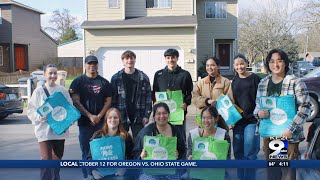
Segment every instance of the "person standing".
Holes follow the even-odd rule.
[[[150,115],[152,108],[151,88],[149,79],[147,75],[143,72],[135,68],[136,58],[136,54],[133,52],[128,50],[123,53],[121,57],[124,68],[113,75],[111,79],[111,83],[113,90],[112,107],[117,108],[121,112],[123,128],[127,131],[131,128],[132,133],[134,139],[141,129],[147,124],[148,124]]]
[[[47,122],[46,117],[42,117],[37,113],[37,109],[42,106],[45,101],[50,94],[54,94],[56,92],[61,92],[71,105],[72,103],[71,97],[65,87],[59,85],[55,83],[57,79],[57,67],[53,64],[49,64],[44,67],[44,75],[46,79],[46,83],[43,85],[36,88],[33,93],[28,103],[27,111],[27,115],[30,120],[35,127],[34,131],[39,143],[41,158],[41,160],[61,160],[64,153],[64,146],[65,140],[68,136],[69,132],[68,130],[62,134],[58,135],[52,130]],[[60,180],[60,168],[41,168],[40,176],[41,180]],[[48,93],[47,95],[46,90]]]
[[[188,71],[184,70],[179,66],[177,64],[179,56],[179,52],[175,49],[169,49],[164,52],[164,55],[167,66],[165,68],[160,70],[156,72],[154,76],[153,87],[153,101],[155,102],[156,101],[155,96],[155,92],[159,92],[174,91],[181,90],[184,97],[182,106],[180,107],[185,111],[184,116],[183,125],[176,125],[177,129],[180,131],[183,136],[185,143],[186,141],[186,122],[187,106],[191,104],[191,94],[193,86],[192,79],[190,74]]]
[[[90,139],[94,133],[98,130],[102,128],[104,116],[111,105],[112,97],[112,87],[110,83],[105,79],[98,74],[98,60],[96,56],[90,55],[85,58],[85,74],[81,75],[74,80],[71,84],[69,91],[72,97],[75,107],[81,112],[81,116],[78,121],[79,131],[79,138],[80,146],[82,153],[82,159],[86,161],[90,148],[89,143]],[[90,169],[82,169],[84,179],[93,179],[92,173]]]
[[[258,85],[260,81],[260,77],[253,73],[248,72],[246,69],[248,66],[248,61],[244,55],[239,54],[234,57],[234,61],[233,66],[236,72],[236,74],[232,81],[230,95],[228,94],[234,100],[235,104],[243,110],[241,114],[243,118],[237,122],[233,128],[233,146],[234,156],[236,160],[257,160],[260,147],[260,136],[256,132],[257,124],[257,120],[253,114],[256,104],[255,103]],[[248,169],[243,169],[241,168],[237,170],[238,178],[241,180],[256,180],[256,169],[252,168]]]
[[[295,100],[297,109],[297,112],[290,126],[285,130],[281,132],[281,136],[289,139],[288,150],[288,154],[289,160],[297,159],[300,154],[299,149],[299,143],[306,138],[304,138],[303,129],[303,125],[306,120],[310,115],[310,103],[309,105],[310,98],[305,84],[302,80],[297,78],[293,75],[287,74],[289,70],[289,64],[290,62],[287,55],[283,50],[279,49],[272,49],[268,54],[264,63],[267,69],[271,74],[266,77],[262,79],[258,86],[257,94],[256,99],[256,106],[254,111],[254,115],[257,119],[261,119],[268,118],[270,115],[269,111],[261,108],[260,105],[260,97],[265,96],[273,96],[294,95]],[[295,169],[289,168],[282,168],[278,169],[267,169],[267,180],[290,179],[294,180],[296,176],[296,172]],[[263,138],[263,150],[265,154],[265,157],[268,161],[270,152],[269,146],[270,138]]]

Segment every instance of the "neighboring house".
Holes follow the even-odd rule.
[[[171,48],[176,48],[180,53],[178,64],[183,68],[190,72],[194,81],[197,81],[197,70],[202,61],[211,56],[217,55],[222,61],[221,68],[221,74],[233,74],[232,59],[237,51],[237,35],[238,9],[237,0],[214,1],[212,0],[86,0],[87,12],[87,20],[81,26],[84,30],[85,56],[94,53],[101,61],[99,69],[100,73],[109,80],[114,73],[122,68],[121,55],[126,49],[133,50],[137,55],[136,67],[144,71],[152,81],[155,72],[165,66],[163,54],[166,49]]]
[[[18,70],[22,70],[31,71],[37,69],[41,65],[54,60],[57,56],[57,45],[56,41],[41,29],[40,17],[43,12],[15,1],[7,0],[0,0],[0,71],[5,72],[14,72]]]
[[[67,42],[63,43],[58,45],[58,54],[59,64],[60,62],[63,67],[71,68],[72,67],[80,68],[83,68],[84,47],[84,43],[83,39],[77,39]]]

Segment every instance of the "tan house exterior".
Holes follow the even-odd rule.
[[[202,60],[215,55],[219,57],[222,61],[221,74],[233,74],[232,59],[237,50],[237,36],[238,6],[236,0],[215,1],[211,0],[86,0],[87,14],[87,20],[81,26],[84,30],[85,55],[94,54],[100,59],[99,73],[109,80],[114,73],[122,68],[120,56],[126,50],[133,50],[137,55],[137,60],[136,67],[144,71],[149,77],[152,83],[154,73],[165,66],[163,54],[166,49],[171,48],[176,48],[180,53],[178,64],[183,68],[189,71],[192,76],[194,82],[197,80],[197,70]]]
[[[31,71],[37,69],[39,66],[51,61],[57,57],[57,44],[53,38],[51,37],[41,29],[40,17],[43,12],[15,1],[7,0],[0,0],[0,71],[5,72],[14,72],[18,70],[22,70]]]

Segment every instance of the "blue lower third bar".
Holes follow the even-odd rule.
[[[268,162],[264,160],[201,160],[189,161],[171,160],[173,161],[165,160],[166,161],[158,160],[143,161],[139,160],[127,160],[123,161],[115,160],[94,160],[90,161],[74,160],[63,160],[59,161],[53,160],[0,160],[0,168],[80,168],[84,167],[97,168],[129,168],[133,169],[144,168],[182,168],[186,169],[193,168],[268,168]],[[320,168],[320,161],[306,160],[294,160],[290,162],[290,168]]]

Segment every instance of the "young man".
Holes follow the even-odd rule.
[[[288,154],[289,160],[295,159],[300,155],[299,148],[299,143],[304,140],[303,129],[303,125],[306,120],[310,114],[310,107],[309,102],[310,100],[308,92],[304,82],[297,78],[293,75],[288,75],[289,67],[289,60],[287,54],[283,50],[279,49],[272,49],[268,54],[266,58],[265,65],[270,75],[261,80],[258,86],[257,94],[256,99],[256,106],[254,112],[254,116],[258,119],[263,119],[269,117],[270,114],[268,110],[262,109],[259,102],[261,96],[273,96],[290,95],[294,95],[296,103],[297,113],[294,118],[291,125],[285,130],[281,133],[282,137],[286,137],[291,140],[289,140],[288,150]],[[285,168],[280,169],[267,169],[267,180],[288,179],[295,179],[296,174],[295,169]],[[263,138],[263,150],[265,154],[265,158],[269,159],[270,150],[269,147],[270,138]]]
[[[135,68],[136,56],[134,52],[128,50],[123,53],[121,57],[124,68],[112,76],[111,82],[113,89],[112,107],[116,108],[121,112],[122,120],[125,130],[129,131],[130,126],[132,133],[134,139],[141,129],[149,122],[149,118],[152,108],[151,88],[149,79],[147,75],[141,71]]]
[[[98,58],[92,55],[90,55],[85,58],[85,74],[81,75],[74,80],[71,85],[69,91],[72,97],[75,106],[81,113],[81,117],[78,121],[79,131],[79,138],[80,146],[82,153],[82,159],[86,160],[90,149],[89,142],[94,132],[102,128],[104,118],[106,111],[110,108],[112,99],[112,87],[110,83],[105,79],[98,74]],[[90,180],[94,178],[93,177],[90,169],[82,169],[84,179]]]
[[[175,49],[169,49],[164,52],[164,55],[167,66],[165,68],[160,70],[156,72],[154,76],[153,87],[153,100],[155,103],[155,92],[160,92],[182,90],[184,97],[183,102],[184,102],[181,106],[181,107],[185,112],[185,116],[187,113],[187,106],[191,104],[191,94],[193,87],[192,79],[190,74],[189,72],[184,70],[179,66],[178,67],[177,63],[179,56],[179,52]],[[179,132],[180,130],[184,137],[184,140],[186,140],[186,126],[185,117],[184,115],[183,125],[177,125]]]

